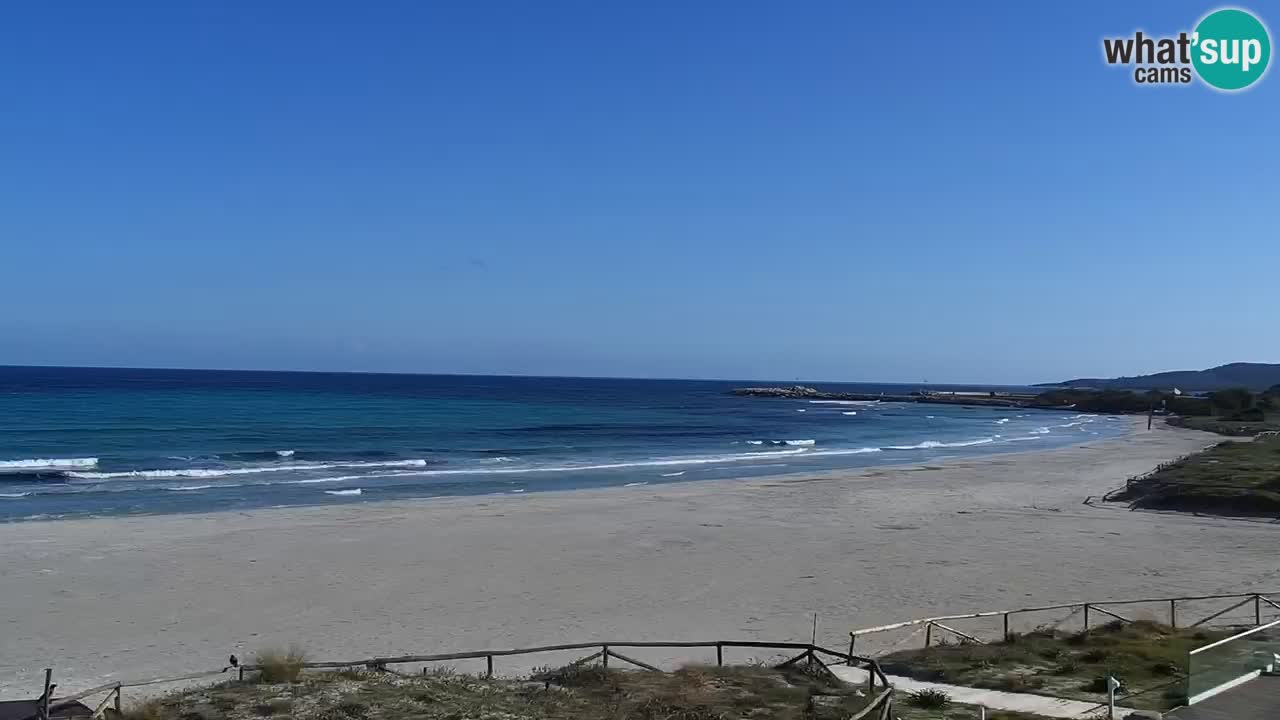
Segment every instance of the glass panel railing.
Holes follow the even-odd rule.
[[[1277,657],[1280,653],[1280,620],[1233,636],[1192,651],[1189,658],[1188,693],[1188,702],[1193,704],[1221,691],[1234,683],[1243,681],[1259,671],[1265,671],[1278,664]]]

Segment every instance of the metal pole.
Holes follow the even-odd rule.
[[[1108,690],[1108,720],[1114,720],[1115,714],[1115,691],[1119,684],[1113,676],[1108,676],[1107,680]]]

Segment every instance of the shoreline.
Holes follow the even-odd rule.
[[[980,444],[969,453],[960,452],[915,460],[905,459],[837,467],[815,467],[736,475],[717,474],[709,477],[690,477],[672,481],[648,480],[611,484],[541,488],[532,487],[509,491],[438,495],[420,495],[363,498],[358,501],[342,503],[306,502],[281,505],[234,506],[206,509],[190,509],[172,508],[159,511],[55,514],[45,513],[0,518],[0,525],[136,518],[187,517],[224,513],[244,514],[282,510],[304,510],[354,506],[358,507],[389,503],[415,503],[505,497],[512,495],[529,496],[551,493],[571,493],[679,486],[691,483],[731,483],[738,486],[797,475],[828,477],[925,465],[933,466],[958,461],[1013,455],[1045,453],[1125,439],[1143,427],[1146,419],[1120,415],[1129,425],[1118,435],[1109,435],[1043,447],[1038,443],[1012,442]],[[812,455],[781,455],[769,459],[799,462],[829,460],[826,454],[820,452]],[[753,465],[745,464],[739,469],[729,463],[711,469],[718,473],[750,469]],[[347,487],[325,493],[332,495],[362,495]],[[962,443],[953,447],[969,449],[968,444]],[[536,476],[543,471],[533,470],[529,473]],[[835,455],[849,452],[837,449]],[[674,474],[684,476],[687,469]],[[891,450],[903,450],[908,448],[887,448]]]
[[[1085,496],[1104,492],[1172,457],[1215,443],[1216,435],[1160,426],[1148,433],[1144,425],[1133,433],[1064,447],[843,470],[528,494],[506,503],[491,495],[175,515],[123,516],[0,524],[0,623],[7,649],[0,661],[0,697],[26,697],[49,662],[67,692],[97,683],[219,668],[231,651],[245,658],[261,647],[300,643],[317,659],[476,649],[599,639],[673,639],[697,635],[766,640],[808,639],[813,612],[819,614],[819,640],[843,647],[848,629],[915,616],[1048,600],[1247,588],[1280,578],[1267,547],[1275,535],[1269,527],[1220,519],[1103,511],[1080,505]]]

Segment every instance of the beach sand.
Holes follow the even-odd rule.
[[[1125,478],[1222,438],[1164,426],[1147,433],[1143,418],[1130,436],[1060,449],[819,474],[580,491],[186,515],[0,524],[0,698],[37,695],[41,668],[52,664],[64,693],[102,682],[178,674],[220,667],[232,651],[245,658],[260,646],[300,644],[317,660],[599,640],[753,639],[808,640],[816,611],[821,642],[847,648],[849,629],[927,615],[1080,600],[1280,588],[1274,545],[1280,529],[1266,524],[1089,507],[1081,501],[1123,484]],[[510,659],[498,666],[509,673],[547,659]]]

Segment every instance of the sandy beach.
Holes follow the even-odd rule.
[[[246,657],[261,646],[300,644],[317,660],[608,639],[808,639],[815,611],[822,641],[846,646],[848,629],[936,613],[1099,598],[1244,590],[1280,586],[1275,526],[1230,520],[1129,512],[1085,506],[1080,501],[1122,484],[1125,477],[1220,440],[1216,436],[1164,427],[1148,432],[1143,418],[1130,436],[1054,450],[842,472],[613,489],[221,513],[0,524],[0,698],[35,696],[41,668],[52,665],[65,692],[95,684],[217,668],[232,651]]]

